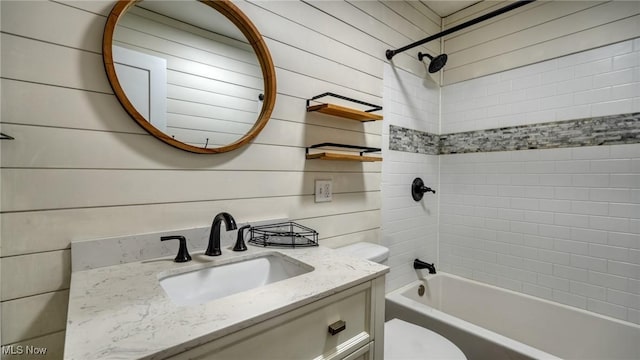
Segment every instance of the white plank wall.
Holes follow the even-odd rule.
[[[444,52],[450,56],[443,73],[444,85],[450,84],[562,56],[637,37],[640,33],[640,1],[538,1],[450,35],[444,38]],[[444,18],[444,29],[449,28],[504,6],[509,2],[482,2]]]
[[[2,344],[27,344],[48,348],[46,359],[62,358],[70,269],[69,246],[75,240],[208,225],[217,211],[229,211],[240,221],[288,217],[319,230],[322,243],[331,246],[364,240],[379,241],[381,164],[304,161],[304,146],[326,141],[381,146],[381,122],[361,124],[317,114],[306,114],[305,99],[328,90],[375,104],[382,104],[384,50],[407,44],[439,30],[438,18],[423,5],[412,2],[294,2],[288,1],[236,2],[263,34],[274,58],[279,91],[272,119],[252,144],[234,152],[210,156],[195,155],[174,149],[147,135],[128,117],[112,93],[105,74],[100,53],[103,27],[114,1],[1,1],[1,129],[17,139],[0,143],[2,176],[0,213],[2,246],[1,271]],[[334,200],[330,203],[314,204],[312,183],[318,178],[334,180]],[[396,65],[418,74],[425,74],[424,66],[407,54],[397,55]],[[430,45],[421,51],[439,52],[438,46]]]

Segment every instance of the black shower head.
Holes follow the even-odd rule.
[[[428,57],[431,61],[429,65],[428,70],[431,74],[437,72],[444,67],[447,61],[448,57],[446,54],[441,54],[435,57],[435,58],[430,55],[426,53],[419,52],[418,57],[419,61],[422,61],[424,57]]]

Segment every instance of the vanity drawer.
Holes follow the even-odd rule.
[[[373,339],[371,332],[372,317],[371,304],[371,287],[367,284],[357,287],[321,300],[199,347],[177,355],[172,359],[225,359],[234,360],[279,359],[342,359],[368,345]],[[334,325],[333,334],[329,330],[329,325]],[[344,329],[339,326],[343,321]]]

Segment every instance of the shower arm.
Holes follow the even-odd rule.
[[[439,38],[458,31],[465,28],[494,17],[532,2],[536,0],[519,0],[506,6],[483,15],[443,31],[395,50],[386,50],[386,58],[390,60],[397,54]]]

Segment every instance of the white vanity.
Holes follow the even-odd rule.
[[[383,352],[384,304],[384,277],[388,267],[364,260],[344,256],[331,249],[320,247],[293,249],[275,249],[250,246],[247,252],[234,252],[224,247],[222,256],[209,257],[196,250],[192,254],[193,260],[186,263],[174,263],[173,256],[123,263],[122,259],[115,261],[116,265],[106,266],[103,258],[98,261],[102,267],[93,268],[85,263],[82,269],[75,269],[72,273],[64,359],[235,359],[381,359]],[[267,255],[305,266],[306,270],[292,277],[201,303],[177,305],[169,296],[159,281],[166,278],[215,266],[243,262]],[[104,242],[93,249],[106,248]]]

